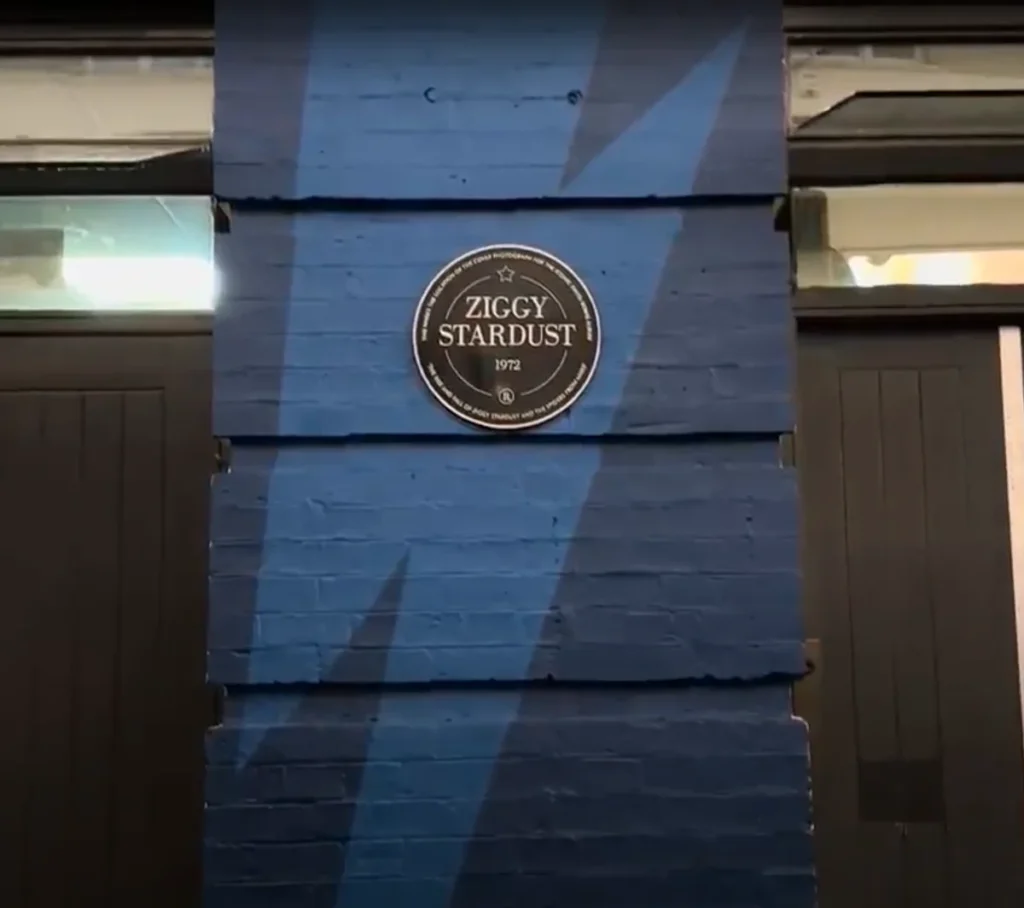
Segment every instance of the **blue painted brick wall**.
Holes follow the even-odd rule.
[[[458,908],[582,905],[609,908],[625,906],[717,905],[770,908],[809,904],[806,881],[810,842],[805,829],[806,745],[801,727],[787,719],[786,692],[775,685],[737,689],[711,687],[639,692],[627,697],[600,689],[530,693],[519,703],[514,730],[506,733],[503,721],[513,694],[489,692],[412,693],[388,696],[389,733],[394,745],[388,761],[368,765],[363,758],[370,719],[382,710],[377,694],[338,692],[307,698],[301,713],[274,727],[243,770],[236,768],[238,715],[210,747],[210,800],[207,814],[208,878],[217,902],[254,906],[359,904],[410,905],[446,902]],[[345,848],[336,830],[354,824],[359,790],[376,795],[372,808],[355,823],[358,842]],[[504,738],[502,762],[492,769],[490,740]],[[475,836],[468,840],[462,834],[466,815],[475,816]],[[337,867],[345,859],[346,877],[338,903]],[[484,788],[488,794],[481,810],[476,799]],[[454,890],[446,877],[460,869]]]
[[[483,6],[462,0],[347,2],[218,0],[216,190],[238,204],[231,234],[217,239],[225,290],[215,329],[217,430],[236,439],[235,468],[214,487],[209,673],[230,690],[227,722],[209,737],[206,901],[211,908],[472,908],[527,904],[547,908],[807,907],[813,902],[804,726],[790,715],[788,681],[801,670],[794,478],[777,464],[774,437],[791,426],[787,251],[771,226],[770,197],[784,188],[780,9],[762,0],[664,4],[649,0]],[[483,438],[440,412],[416,380],[409,350],[412,309],[438,267],[470,248],[504,241],[544,247],[567,260],[595,292],[606,338],[598,375],[573,412],[525,438]],[[563,198],[559,211],[440,210],[444,203]],[[388,201],[387,213],[359,211],[358,198]]]
[[[266,460],[242,448],[231,474],[217,483],[210,669],[223,683],[317,683],[320,679],[374,684],[380,670],[370,657],[380,652],[389,682],[520,680],[643,681],[714,677],[724,680],[790,673],[800,666],[792,477],[778,468],[774,444],[637,443],[612,445],[416,444],[415,455],[401,445],[308,446],[279,453],[268,477]],[[255,574],[260,581],[254,618],[244,581]]]
[[[497,5],[468,0],[346,0],[217,0],[217,191],[226,196],[435,199],[439,198],[636,197],[701,193],[741,194],[781,191],[784,181],[781,4],[765,0],[680,0],[668,5],[659,0],[521,0]]]

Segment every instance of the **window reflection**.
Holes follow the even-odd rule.
[[[150,198],[0,198],[0,309],[30,311],[201,311],[213,308],[216,294],[216,279],[213,261],[213,226],[209,198]]]
[[[861,286],[906,285],[959,286],[973,284],[1024,284],[1024,184],[1001,185],[964,185],[843,187],[794,191],[791,210],[792,242],[798,286]]]
[[[846,260],[856,286],[865,287],[892,285],[964,286],[974,284],[1013,284],[1024,283],[1024,250],[975,250],[896,254],[880,263],[873,262],[869,256],[849,255]]]

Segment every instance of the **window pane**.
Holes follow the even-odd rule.
[[[21,198],[0,198],[0,310],[36,311],[200,311],[213,308],[215,297],[215,276],[213,264],[213,224],[209,198]]]
[[[170,147],[136,153],[138,158],[206,143],[212,132],[213,100],[213,62],[211,58],[57,57],[0,57],[0,140],[5,160],[42,161],[75,159],[75,155],[85,155],[82,160],[126,160],[118,145],[150,146],[154,141]]]
[[[1024,184],[1002,185],[881,186],[799,190],[793,194],[791,220],[797,284],[804,287],[829,286],[1024,284]]]
[[[932,45],[837,45],[815,47],[793,46],[788,51],[789,111],[791,127],[826,111],[857,93],[869,92],[980,91],[1024,91],[1024,44],[990,44],[984,45],[936,44]]]

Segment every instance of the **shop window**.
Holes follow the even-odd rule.
[[[197,195],[212,192],[212,157],[210,149],[213,109],[213,64],[210,56],[16,56],[0,57],[0,147],[0,195],[107,195]]]
[[[216,292],[213,253],[213,219],[209,197],[120,198],[98,197],[0,197],[0,309],[7,311],[201,311],[213,308]]]
[[[213,62],[210,56],[21,55],[0,58],[0,229],[0,309],[6,312],[101,311],[200,311],[212,308],[216,292],[213,262],[212,163]]]
[[[1024,284],[1024,184],[981,184],[973,185],[888,185],[868,187],[809,188],[793,191],[789,220],[798,287],[863,287],[905,285],[947,286]]]

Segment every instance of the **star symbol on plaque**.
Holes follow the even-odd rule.
[[[496,271],[497,274],[501,283],[511,283],[515,273],[512,269],[507,266],[504,266]]]

